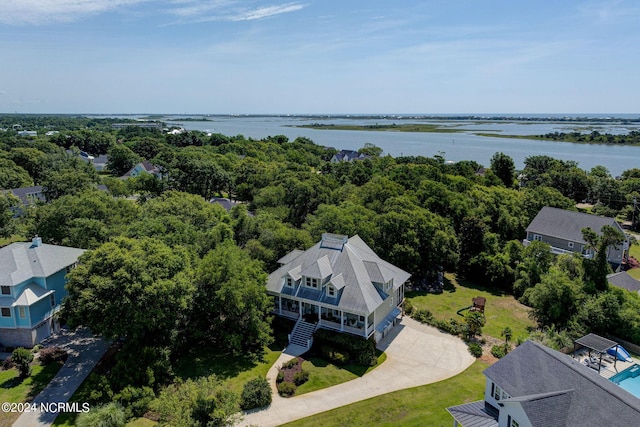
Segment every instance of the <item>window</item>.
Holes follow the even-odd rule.
[[[25,308],[26,307],[20,306],[19,307],[19,316],[22,320],[23,319],[26,317]]]
[[[328,293],[328,295],[332,297],[336,296],[335,295],[335,288],[333,286],[329,286],[327,287]]]
[[[11,294],[11,290],[10,286],[0,286],[2,296],[3,295],[9,295]]]
[[[519,427],[519,423],[516,420],[512,419],[510,425],[510,427]]]
[[[510,397],[506,392],[499,387],[500,386],[495,385],[494,390],[493,396],[495,400],[499,400],[506,399]]]
[[[392,279],[390,280],[389,281],[385,283],[384,287],[385,291],[388,290],[392,289],[393,279]]]
[[[291,277],[287,277],[285,282],[286,286],[291,288],[292,286],[293,288],[293,279]]]
[[[541,241],[542,239],[542,237],[540,235],[536,234],[533,235],[533,240],[536,241]]]
[[[51,294],[50,295],[50,301],[51,307],[54,307],[55,305],[55,294],[53,293]]]
[[[570,248],[574,248],[574,243],[572,242],[568,242],[568,247]]]
[[[309,287],[316,289],[318,288],[318,279],[314,278],[306,277],[305,280],[306,286]]]
[[[359,320],[360,322],[364,322],[364,316],[359,316]]]
[[[0,309],[1,313],[1,316],[4,317],[11,317],[11,309],[7,307],[3,307]]]

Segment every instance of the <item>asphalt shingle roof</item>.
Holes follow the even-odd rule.
[[[340,291],[335,299],[331,298],[327,300],[324,290],[318,291],[298,286],[296,296],[315,301],[327,301],[341,309],[351,312],[364,314],[373,312],[388,296],[380,292],[372,282],[378,282],[379,276],[392,275],[395,290],[410,277],[410,274],[378,257],[362,240],[359,236],[353,236],[339,245],[336,244],[339,236],[327,235],[327,242],[322,241],[303,252],[295,251],[279,260],[283,265],[268,276],[267,291],[282,293],[284,283],[283,278],[288,273],[300,267],[303,277],[305,272],[317,278],[316,272],[321,275],[328,274],[331,283]],[[370,264],[377,264],[377,269],[384,272],[374,274],[375,278],[370,276],[370,271],[376,271]]]
[[[626,289],[633,292],[637,292],[640,291],[640,281],[635,279],[626,272],[620,272],[607,275],[608,282],[615,286]]]
[[[604,225],[611,225],[623,234],[623,230],[614,218],[602,217],[584,213],[571,211],[545,206],[540,211],[534,218],[525,231],[542,235],[551,236],[578,243],[584,244],[588,243],[583,239],[582,229],[586,228],[590,228],[595,232],[599,234]]]
[[[0,285],[6,285],[10,286],[18,284],[35,277],[47,277],[68,266],[76,262],[79,256],[85,252],[84,250],[75,248],[45,244],[37,247],[30,242],[21,242],[17,243],[13,243],[0,249]]]
[[[569,356],[530,341],[526,341],[498,362],[485,370],[484,375],[498,385],[516,401],[527,402],[523,407],[531,421],[537,420],[534,426],[561,425],[569,427],[609,425],[613,422],[619,425],[637,425],[640,415],[640,400],[626,391]],[[557,420],[566,420],[566,423],[546,424],[539,420],[548,409]],[[510,399],[501,401],[506,404]]]

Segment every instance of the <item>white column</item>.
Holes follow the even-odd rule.
[[[321,319],[321,311],[322,307],[321,306],[317,306],[318,308],[318,320],[320,323]]]
[[[341,309],[340,313],[341,317],[341,326],[340,330],[343,331],[344,331],[344,313]]]
[[[364,316],[365,320],[364,336],[367,337],[368,325],[368,316]]]
[[[282,314],[282,297],[280,296],[278,296],[279,313],[281,316]]]

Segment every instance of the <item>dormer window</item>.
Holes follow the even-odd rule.
[[[335,297],[335,288],[332,286],[327,286],[327,292],[328,296],[333,297]]]
[[[390,280],[384,284],[384,290],[387,291],[391,289],[393,285],[393,279]]]
[[[306,286],[314,289],[318,289],[318,282],[319,282],[317,278],[313,278],[307,277],[305,279],[305,284]]]
[[[11,295],[11,291],[10,286],[0,286],[0,291],[2,295]]]
[[[286,287],[293,288],[294,284],[293,283],[293,279],[290,277],[286,277],[285,283]]]
[[[497,385],[494,384],[494,391],[493,396],[495,400],[501,400],[510,398],[510,396],[503,390]]]

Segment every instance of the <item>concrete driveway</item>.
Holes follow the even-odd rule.
[[[245,413],[239,425],[268,427],[278,425],[359,401],[395,391],[436,382],[460,374],[476,360],[469,353],[466,345],[460,339],[441,332],[435,328],[421,324],[408,317],[404,317],[401,323],[395,327],[391,334],[379,343],[378,348],[388,353],[386,361],[374,370],[360,378],[328,388],[290,398],[282,398],[275,391],[272,404],[266,409]],[[275,390],[275,379],[278,367],[292,356],[283,353],[266,375]]]

